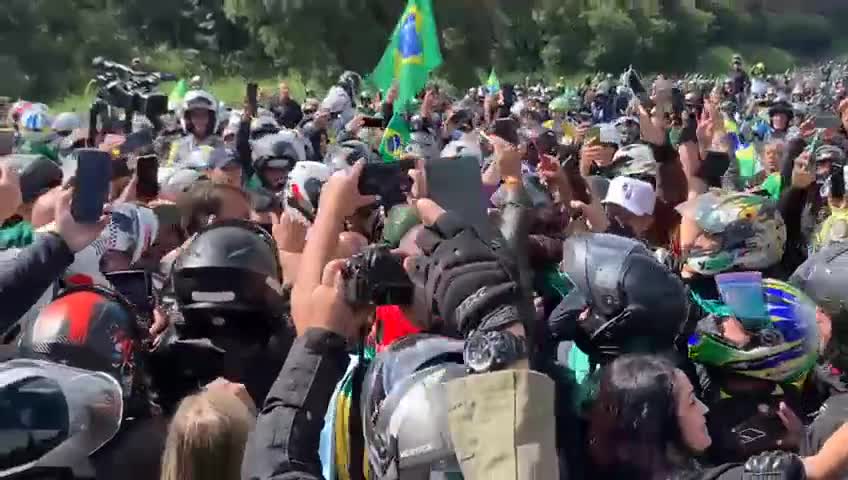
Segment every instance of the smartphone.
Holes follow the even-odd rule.
[[[833,113],[829,112],[823,112],[816,115],[814,123],[817,129],[838,129],[841,125],[841,119]]]
[[[105,277],[115,289],[119,293],[131,304],[136,308],[137,312],[147,316],[152,315],[154,305],[153,286],[152,277],[150,273],[144,270],[128,270],[124,271],[117,271],[104,274]]]
[[[136,187],[136,192],[138,197],[149,198],[155,198],[159,193],[159,188],[158,177],[159,163],[157,155],[147,155],[138,157],[136,165],[136,173],[138,180]]]
[[[0,129],[0,156],[13,154],[13,152],[15,137],[15,131],[12,129],[7,129],[3,128],[5,129]]]
[[[601,140],[601,126],[591,126],[585,135],[584,144],[599,144]]]
[[[75,182],[71,206],[71,214],[78,223],[90,224],[97,223],[102,214],[104,205],[108,200],[112,170],[112,160],[109,153],[96,149],[89,148],[77,150],[77,167],[75,175]]]
[[[366,163],[360,176],[358,187],[361,195],[383,195],[390,189],[400,184],[407,183],[411,184],[411,180],[407,174],[408,171],[415,168],[415,161],[407,158],[396,162],[384,163]]]
[[[153,145],[154,139],[154,134],[152,129],[143,129],[126,136],[125,140],[121,145],[119,150],[122,155],[130,154],[149,146]]]
[[[253,116],[257,115],[258,109],[258,84],[253,82],[248,82],[246,88],[246,97],[247,107],[250,111]]]
[[[750,418],[736,425],[732,430],[736,435],[736,441],[741,452],[752,452],[751,455],[765,450],[774,449],[777,439],[781,438],[786,429],[777,413],[777,405],[763,403],[758,406],[755,414]]]
[[[682,115],[682,114],[686,108],[685,101],[685,97],[680,89],[675,87],[671,89],[671,94],[672,112],[676,115]]]
[[[520,142],[518,131],[519,126],[517,122],[510,118],[500,118],[495,120],[488,132],[499,137],[513,145],[518,145]]]
[[[363,127],[370,128],[382,128],[384,123],[383,119],[379,117],[363,117]]]
[[[490,225],[487,212],[488,198],[483,189],[479,162],[477,158],[470,156],[455,157],[434,159],[426,163],[427,188],[429,197],[445,210],[453,211],[462,219],[473,226],[484,239],[493,238],[493,232]]]
[[[839,165],[833,165],[831,168],[831,182],[830,197],[836,199],[845,198],[845,178],[843,169],[846,168]]]

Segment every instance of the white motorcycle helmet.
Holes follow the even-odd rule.
[[[207,127],[207,135],[211,135],[214,131],[217,125],[218,103],[214,96],[207,92],[202,90],[193,90],[186,93],[181,109],[181,117],[182,125],[185,131],[193,131],[193,125],[191,125],[189,113],[193,110],[205,110],[209,112],[210,116],[210,120]]]

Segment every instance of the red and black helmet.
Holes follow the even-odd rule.
[[[24,326],[18,345],[20,357],[42,359],[83,369],[108,373],[116,379],[122,388],[125,399],[132,396],[142,376],[138,374],[142,352],[143,331],[139,324],[138,318],[131,304],[116,292],[102,287],[87,285],[64,290],[49,304],[42,309],[37,318]]]

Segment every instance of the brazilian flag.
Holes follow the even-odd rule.
[[[500,84],[494,68],[493,67],[486,82],[486,86],[489,94],[497,93],[500,89]]]
[[[370,78],[381,91],[387,91],[394,82],[398,82],[398,96],[394,110],[404,111],[410,102],[426,85],[429,73],[443,62],[440,50],[438,35],[432,8],[432,0],[408,0],[407,5],[390,38],[388,46]]]
[[[405,150],[405,146],[409,143],[411,137],[409,125],[401,114],[395,112],[388,125],[385,131],[379,147],[379,152],[386,163],[398,161]]]

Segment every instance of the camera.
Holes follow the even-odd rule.
[[[349,259],[342,272],[344,294],[346,302],[353,306],[412,305],[414,287],[403,267],[401,258],[391,253],[389,247],[384,245],[375,245],[367,248],[363,251]]]
[[[125,65],[107,60],[101,57],[97,57],[92,60],[92,66],[96,72],[94,81],[99,87],[93,109],[97,114],[108,106],[121,109],[128,113],[127,118],[127,124],[131,124],[131,115],[137,113],[145,116],[153,121],[168,111],[168,96],[156,90],[158,86],[163,81],[176,81],[176,76],[166,73],[137,71]]]

